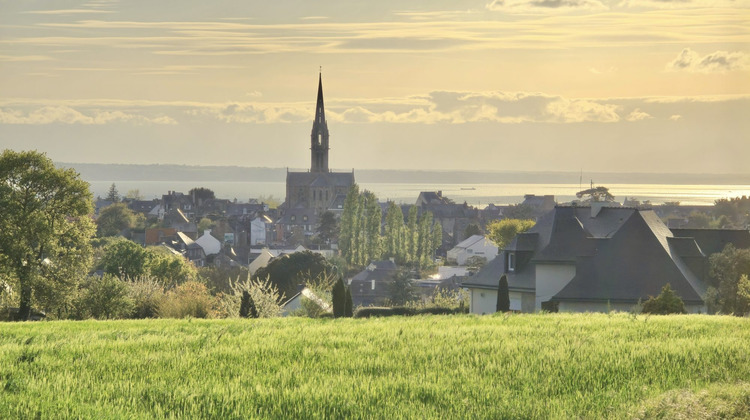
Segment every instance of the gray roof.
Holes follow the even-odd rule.
[[[463,282],[463,287],[490,289],[494,290],[498,288],[500,278],[504,273],[505,254],[502,253],[484,266],[475,274],[467,278]],[[534,291],[535,285],[532,270],[526,270],[522,272],[513,272],[505,273],[508,278],[509,289],[513,291]]]
[[[746,230],[720,229],[671,229],[672,233],[677,237],[686,237],[693,238],[697,243],[703,253],[707,256],[711,254],[721,252],[727,244],[731,243],[738,248],[750,248],[750,231]]]
[[[353,172],[287,172],[287,185],[296,186],[318,186],[322,187],[326,186],[343,187],[349,187],[355,183]]]

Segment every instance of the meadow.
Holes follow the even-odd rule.
[[[482,316],[462,315],[348,319],[319,319],[295,318],[204,320],[66,321],[0,324],[0,418],[219,418],[226,419],[267,418],[472,418],[622,418],[659,417],[668,405],[750,417],[750,319],[723,316],[635,316],[627,314],[531,314]]]

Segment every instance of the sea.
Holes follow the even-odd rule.
[[[489,204],[504,205],[521,203],[527,194],[544,195],[553,195],[558,203],[565,203],[576,199],[576,193],[591,186],[587,184],[561,184],[496,183],[458,184],[444,183],[359,183],[360,188],[374,192],[381,201],[388,200],[403,204],[414,203],[421,191],[442,191],[443,196],[447,197],[458,203],[464,203],[481,208]],[[264,181],[237,181],[233,182],[217,181],[149,181],[115,181],[89,181],[94,198],[106,196],[113,182],[121,195],[126,195],[129,191],[138,190],[139,195],[146,200],[158,198],[170,191],[187,193],[191,188],[202,187],[212,189],[218,198],[236,199],[239,203],[262,196],[275,198],[281,203],[285,198],[285,183]],[[617,201],[622,202],[627,198],[655,204],[662,204],[666,202],[678,202],[682,205],[713,205],[716,199],[746,196],[750,196],[750,185],[693,185],[671,184],[607,184],[606,186]]]

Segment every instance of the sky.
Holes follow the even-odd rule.
[[[310,164],[310,134],[321,67],[330,141],[330,166],[335,169],[392,169],[686,173],[750,173],[750,0],[597,0],[365,1],[85,0],[0,0],[0,148],[40,150],[57,162],[222,165],[305,168]]]

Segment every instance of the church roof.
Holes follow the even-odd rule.
[[[324,187],[328,186],[349,187],[354,183],[354,174],[349,172],[287,172],[287,185],[294,186],[307,186]]]

